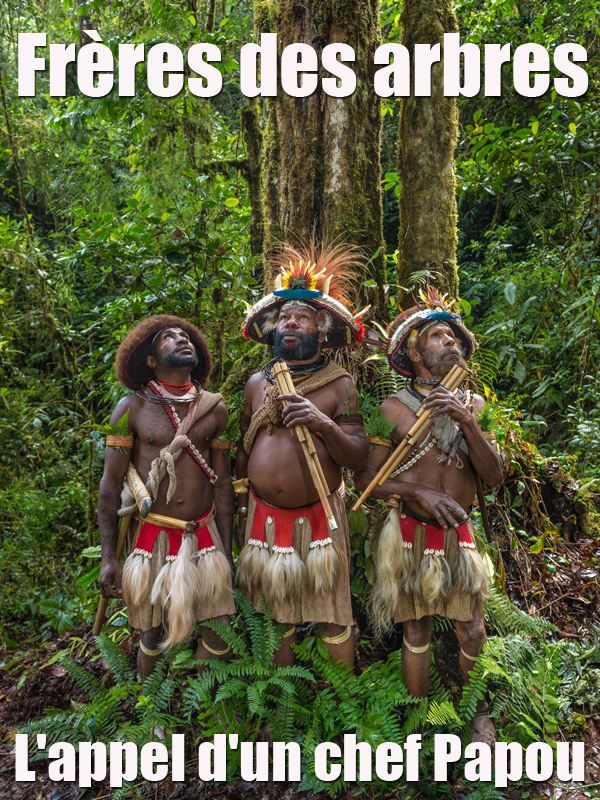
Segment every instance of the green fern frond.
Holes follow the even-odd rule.
[[[107,664],[110,671],[118,685],[123,685],[131,683],[131,672],[127,658],[115,642],[114,642],[105,634],[101,634],[93,638]]]
[[[100,696],[108,691],[93,674],[67,657],[61,658],[61,665],[69,676],[74,679],[77,684],[84,692],[89,697]]]
[[[427,714],[427,723],[433,725],[459,727],[463,727],[463,721],[458,715],[452,704],[448,699],[440,704],[434,701],[429,704],[429,708]]]
[[[535,637],[546,637],[548,633],[556,631],[556,627],[549,620],[528,614],[520,609],[494,585],[490,589],[490,595],[486,604],[485,613],[490,627],[501,635],[512,633]]]

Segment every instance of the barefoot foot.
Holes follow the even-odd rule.
[[[495,727],[487,712],[483,711],[475,714],[472,721],[472,742],[479,742],[487,744],[491,747],[497,742],[497,735]]]

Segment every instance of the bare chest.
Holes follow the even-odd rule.
[[[175,435],[175,428],[164,407],[147,403],[137,416],[136,421],[136,433],[139,438],[141,446],[159,450],[171,443]],[[212,414],[208,414],[195,422],[187,433],[188,438],[195,447],[202,452],[208,449],[215,430],[215,424]],[[180,406],[175,412],[181,421],[185,418],[188,408]]]
[[[306,398],[322,412],[331,418],[335,411],[337,404],[337,400],[333,386],[325,386],[309,393]],[[258,387],[252,399],[252,414],[256,412],[264,405],[267,393],[272,385],[266,379]],[[283,404],[278,400],[279,409],[282,410]]]

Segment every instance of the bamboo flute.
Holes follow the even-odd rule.
[[[336,530],[338,526],[328,500],[329,492],[328,485],[313,442],[310,432],[305,425],[295,425],[290,431],[295,432],[302,447],[307,464],[321,503],[324,509],[330,531]],[[280,362],[273,365],[273,374],[279,394],[288,394],[296,392],[287,364]],[[285,405],[290,404],[286,401]]]
[[[417,414],[417,420],[393,453],[381,468],[352,508],[353,511],[357,511],[377,486],[383,485],[397,467],[400,462],[422,433],[434,408],[426,409],[422,407]],[[467,375],[467,371],[455,364],[440,384],[452,392],[457,388]]]
[[[421,409],[421,415],[407,434],[403,442],[403,452],[400,452],[400,447],[392,457],[388,467],[385,469],[378,482],[380,486],[387,480],[405,455],[415,443],[425,428],[430,416],[434,410],[432,407],[425,410]],[[445,386],[450,392],[454,392],[467,375],[467,371],[457,367],[457,370]]]

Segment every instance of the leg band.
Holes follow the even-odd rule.
[[[294,634],[296,630],[295,625],[293,625],[289,630],[285,632],[283,637],[284,639]]]
[[[324,636],[323,641],[328,644],[334,645],[338,645],[343,643],[349,639],[351,635],[352,631],[352,626],[349,624],[343,632],[336,636],[332,637]]]
[[[229,646],[222,650],[212,649],[206,642],[202,637],[201,642],[204,648],[210,653],[216,655],[225,655],[230,651],[231,647]]]
[[[426,645],[420,646],[414,646],[408,643],[405,637],[403,637],[403,644],[410,652],[418,654],[426,652],[430,647],[430,641]]]
[[[461,651],[460,651],[465,658],[469,660],[474,662],[477,661],[477,660],[479,656],[472,656],[464,651],[464,650],[461,646]]]
[[[139,645],[140,649],[144,654],[152,657],[156,657],[162,654],[163,651],[160,649],[151,649],[146,647],[140,639]]]

